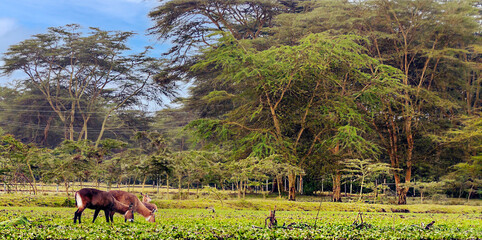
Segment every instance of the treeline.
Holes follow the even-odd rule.
[[[0,137],[1,165],[1,177],[3,188],[6,192],[18,192],[18,186],[22,185],[30,190],[33,194],[37,194],[39,186],[47,183],[63,186],[67,196],[73,191],[69,188],[73,185],[81,186],[86,183],[98,185],[103,182],[109,187],[129,186],[141,183],[144,187],[146,183],[159,185],[165,184],[169,191],[170,185],[178,188],[180,195],[184,188],[189,193],[190,189],[198,190],[204,186],[217,186],[220,190],[237,189],[238,197],[245,196],[246,192],[256,188],[266,193],[269,188],[281,195],[282,191],[282,178],[293,168],[286,164],[278,163],[277,156],[273,156],[268,159],[249,158],[238,161],[226,161],[226,156],[222,152],[196,151],[198,150],[172,152],[167,145],[163,136],[156,133],[139,132],[136,136],[136,140],[139,144],[137,148],[129,147],[125,142],[109,139],[101,140],[97,148],[93,142],[88,140],[74,141],[65,141],[54,149],[40,148],[33,145],[26,145],[8,134]],[[267,186],[269,179],[279,179],[276,186]],[[300,174],[302,169],[296,169]]]
[[[295,201],[297,188],[310,193],[320,190],[320,179],[331,175],[334,201],[341,201],[341,185],[348,180],[357,182],[360,191],[379,191],[372,183],[390,176],[399,204],[405,204],[408,191],[413,188],[415,177],[418,190],[432,189],[461,197],[479,197],[482,172],[482,143],[480,59],[480,5],[474,1],[400,0],[340,1],[271,1],[265,0],[231,1],[220,0],[204,1],[171,0],[162,3],[149,13],[154,25],[149,31],[155,38],[171,40],[172,47],[161,60],[150,57],[147,52],[127,56],[125,42],[132,33],[103,31],[95,28],[84,34],[76,24],[55,28],[12,46],[4,56],[3,73],[23,71],[28,77],[18,82],[18,88],[2,88],[0,126],[23,142],[47,147],[53,152],[70,144],[92,148],[98,161],[87,168],[103,173],[88,177],[99,181],[122,182],[118,177],[107,178],[105,163],[118,159],[124,162],[133,151],[135,160],[126,161],[149,171],[142,174],[146,179],[164,176],[189,187],[196,182],[224,184],[235,183],[240,191],[250,185],[260,185],[268,179],[276,186],[288,178],[288,198]],[[194,82],[189,97],[176,98],[182,108],[163,110],[153,115],[141,110],[129,110],[150,100],[161,100],[161,96],[176,96],[175,87],[181,80]],[[31,169],[24,175],[32,181],[46,175],[37,174]],[[3,166],[4,179],[17,177],[10,168]],[[82,148],[76,147],[68,161],[73,161]],[[114,170],[123,164],[114,161],[111,166]],[[139,163],[142,156],[149,165]]]

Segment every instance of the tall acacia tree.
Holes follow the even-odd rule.
[[[397,188],[398,202],[402,204],[406,203],[406,195],[412,177],[414,166],[423,160],[424,154],[417,150],[417,139],[427,136],[429,129],[447,130],[447,116],[456,116],[460,109],[474,112],[480,104],[480,96],[481,82],[478,78],[479,71],[476,64],[479,58],[476,32],[480,25],[476,23],[477,12],[470,1],[400,0],[393,1],[379,0],[356,2],[336,1],[310,1],[304,5],[294,0],[298,10],[280,11],[279,14],[288,12],[293,14],[275,15],[270,25],[252,42],[258,50],[281,45],[295,46],[303,36],[311,32],[319,32],[328,31],[334,35],[354,32],[370,39],[370,44],[362,43],[368,50],[368,54],[383,63],[399,69],[404,75],[400,79],[401,85],[390,90],[382,91],[385,95],[373,95],[372,102],[358,102],[358,109],[370,117],[371,127],[378,135],[378,141],[383,148],[382,157],[391,163]],[[202,117],[215,117],[222,120],[224,115],[241,106],[245,103],[237,97],[244,93],[240,83],[230,84],[220,78],[215,77],[219,74],[211,68],[203,73],[196,72],[196,85],[193,89],[193,96],[186,104],[201,111]],[[345,153],[335,144],[323,151],[333,155],[333,159],[342,160]],[[177,23],[184,24],[199,16],[206,16],[199,12],[187,11],[184,20]],[[208,28],[206,32],[223,31],[229,32],[226,27],[216,28],[214,23],[205,17]],[[169,1],[178,4],[189,2],[192,8],[203,1]],[[231,11],[224,11],[223,18],[230,20]],[[199,46],[220,46],[198,42]],[[293,104],[291,110],[295,112],[299,105]],[[238,2],[242,4],[247,1],[226,1],[230,3]],[[215,35],[210,35],[213,42],[217,39]],[[311,146],[301,141],[303,146]],[[259,40],[268,37],[268,41]],[[192,38],[184,38],[189,42]],[[362,95],[368,99],[369,95]]]
[[[129,32],[117,32],[105,31],[95,28],[90,28],[90,32],[86,33],[82,32],[79,25],[73,24],[65,26],[49,28],[48,33],[35,35],[31,38],[11,46],[2,58],[5,62],[1,69],[4,73],[9,74],[15,71],[20,71],[28,75],[23,84],[33,86],[40,90],[52,109],[65,127],[65,139],[74,140],[77,133],[77,139],[88,139],[88,123],[91,119],[93,113],[105,110],[104,120],[96,141],[97,146],[103,135],[107,120],[112,113],[120,108],[133,103],[138,103],[141,97],[146,97],[160,101],[160,96],[172,93],[170,82],[163,82],[161,86],[153,87],[152,79],[160,70],[163,62],[148,56],[148,50],[137,54],[127,55],[126,51],[130,50],[125,43],[135,33]],[[74,128],[80,126],[79,131]],[[80,123],[77,117],[81,118]]]
[[[413,1],[403,0],[392,1],[382,0],[364,1],[366,17],[358,24],[358,29],[362,34],[370,37],[373,42],[372,54],[385,63],[399,69],[403,72],[402,84],[406,87],[398,94],[401,98],[396,103],[383,97],[380,105],[379,114],[373,114],[373,126],[378,133],[382,144],[388,154],[392,169],[399,169],[393,171],[399,204],[406,204],[406,197],[412,178],[412,172],[415,162],[415,139],[423,135],[423,126],[435,124],[442,118],[441,112],[447,115],[453,115],[455,110],[461,107],[459,99],[461,95],[466,95],[468,112],[473,106],[475,97],[471,97],[474,92],[469,87],[481,85],[472,79],[477,74],[472,71],[467,77],[467,90],[471,94],[464,94],[462,88],[457,87],[461,78],[454,76],[452,66],[457,65],[464,69],[461,65],[470,66],[465,47],[474,41],[478,26],[474,17],[476,12],[470,1],[457,1],[445,2],[430,0],[417,0]]]
[[[23,180],[27,182],[31,186],[33,194],[37,194],[36,180],[39,176],[37,169],[39,164],[39,156],[42,155],[42,149],[37,148],[34,146],[24,144],[10,135],[0,135],[0,173],[4,175],[2,181],[6,184],[17,184]]]
[[[217,42],[217,37],[212,34],[218,31],[231,33],[235,39],[255,39],[265,34],[264,28],[272,26],[272,20],[276,15],[285,12],[301,11],[301,1],[241,0],[172,0],[164,2],[148,14],[155,23],[153,27],[149,29],[151,34],[157,35],[159,39],[172,39],[173,46],[167,54],[172,54],[177,59],[192,56],[186,53],[190,50],[196,50],[201,47],[211,46]]]
[[[340,149],[336,154],[341,154],[354,156],[366,154],[376,154],[376,146],[363,138],[364,123],[362,114],[357,110],[357,101],[364,101],[363,96],[368,93],[381,92],[388,87],[393,88],[397,83],[398,72],[393,68],[379,64],[376,60],[364,54],[364,48],[355,43],[362,38],[352,35],[332,37],[325,34],[309,35],[301,40],[299,45],[277,47],[262,51],[253,48],[250,41],[238,41],[229,35],[224,36],[217,46],[205,52],[203,61],[195,65],[194,69],[213,69],[223,71],[219,78],[236,85],[241,91],[238,96],[242,104],[227,114],[225,120],[217,123],[227,127],[249,132],[243,136],[252,138],[256,135],[258,140],[252,148],[248,150],[256,154],[256,148],[261,141],[275,153],[283,157],[284,161],[294,166],[298,166],[323,148]],[[295,200],[295,173],[289,173],[289,200]],[[212,131],[213,127],[200,121],[199,127]]]
[[[237,39],[257,39],[267,35],[266,28],[271,27],[273,18],[277,15],[286,12],[302,11],[303,1],[242,0],[171,0],[164,1],[149,13],[149,17],[153,20],[154,26],[148,31],[160,40],[169,40],[173,46],[165,54],[171,57],[173,63],[164,69],[163,77],[160,81],[169,81],[174,80],[193,81],[193,86],[191,90],[191,97],[183,101],[183,105],[186,111],[198,112],[201,117],[214,116],[219,116],[232,109],[232,102],[229,98],[222,102],[213,102],[202,99],[213,90],[225,91],[229,94],[236,92],[236,88],[224,83],[213,80],[219,72],[199,72],[194,73],[188,70],[195,63],[200,49],[216,45],[219,36],[214,33],[221,32],[229,32]]]
[[[398,0],[394,1],[380,0],[350,2],[333,0],[335,1],[314,1],[311,11],[301,14],[284,14],[275,18],[272,41],[290,45],[296,44],[300,37],[307,33],[328,31],[334,35],[354,32],[369,39],[371,43],[365,45],[369,51],[369,55],[378,59],[383,63],[399,69],[403,72],[405,77],[401,79],[404,89],[392,89],[398,98],[395,102],[386,98],[380,98],[381,102],[364,106],[359,109],[366,109],[368,113],[382,113],[373,115],[372,127],[379,135],[379,141],[394,169],[393,173],[397,187],[398,202],[405,203],[406,193],[412,177],[412,169],[427,155],[417,151],[417,140],[430,134],[430,129],[447,130],[447,116],[456,116],[461,111],[474,112],[480,105],[481,82],[478,78],[479,70],[476,63],[480,56],[476,33],[480,31],[480,25],[476,22],[477,12],[472,1]],[[436,150],[438,146],[430,146]]]

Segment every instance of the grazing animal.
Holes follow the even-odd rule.
[[[138,199],[136,195],[124,191],[117,190],[113,190],[108,193],[112,193],[115,199],[124,204],[132,205],[133,206],[132,211],[137,212],[143,216],[148,222],[155,222],[155,218],[154,213],[155,211],[150,210]],[[114,215],[114,212],[111,212],[111,215]]]
[[[147,195],[149,194],[145,194],[141,193],[142,198],[143,196],[142,201],[144,203],[149,203],[152,199]]]
[[[143,194],[141,193],[142,198],[142,202],[146,208],[147,208],[152,212],[156,212],[158,208],[157,207],[155,204],[149,202],[152,200],[147,194]]]
[[[133,217],[133,211],[132,209],[133,205],[127,205],[117,201],[111,193],[91,188],[83,188],[75,193],[75,197],[76,205],[78,208],[74,214],[74,222],[75,224],[78,218],[80,225],[82,213],[86,208],[95,209],[93,220],[94,223],[101,209],[105,212],[107,222],[113,221],[111,214],[115,212],[119,213],[124,214],[125,220],[132,221]]]

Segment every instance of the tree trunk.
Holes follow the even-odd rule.
[[[88,138],[88,123],[90,119],[91,115],[92,114],[88,114],[87,117],[83,114],[82,113],[83,122],[83,126],[80,133],[79,133],[78,137],[78,141],[82,140],[82,137],[85,140],[89,139]]]
[[[375,200],[378,199],[378,181],[379,180],[375,179]]]
[[[181,199],[181,184],[182,176],[178,176],[178,190],[179,196]]]
[[[353,187],[353,182],[351,178],[350,181],[350,189],[349,187],[350,191],[349,189],[349,194],[351,197],[352,193]]]
[[[243,199],[245,199],[246,191],[247,180],[246,183],[244,180],[242,183],[243,195]]]
[[[47,121],[46,125],[44,129],[44,136],[40,144],[43,145],[47,143],[47,139],[49,132],[52,120],[53,120],[53,116],[50,116],[48,120]]]
[[[301,194],[303,194],[303,176],[300,175],[299,182],[298,192]]]
[[[321,192],[323,195],[324,189],[324,180],[322,177],[321,186]]]
[[[68,181],[64,181],[65,188],[67,196],[68,199],[70,197],[69,193],[68,189],[69,191],[69,182]]]
[[[169,178],[167,175],[166,181],[166,185],[167,191],[166,189],[167,199],[169,199],[169,189],[170,187],[169,182]]]
[[[15,189],[15,193],[18,193],[18,184],[17,179],[17,175],[15,172],[14,177]]]
[[[281,197],[281,180],[282,182],[281,176],[278,175],[277,178],[277,186],[279,197],[280,199]]]
[[[387,186],[386,182],[386,178],[384,178],[384,182],[382,186],[383,190],[383,194],[385,197],[386,193],[386,190]]]
[[[398,203],[399,205],[403,205],[407,203],[406,194],[407,196],[407,188],[405,187],[401,188],[403,187],[398,186],[397,189],[397,195]]]
[[[333,202],[342,202],[341,197],[341,172],[340,170],[336,170],[336,172],[334,176],[333,177]]]
[[[191,184],[189,180],[188,182],[187,185],[188,183],[187,190],[187,191],[188,196],[190,191],[190,186]]]
[[[365,177],[362,177],[361,182],[360,188],[360,192],[358,201],[361,201],[362,200],[363,192],[364,178]]]
[[[157,189],[156,193],[159,194],[160,188],[160,179],[158,176],[157,181]]]
[[[27,157],[27,164],[29,171],[30,175],[32,179],[33,184],[30,185],[32,185],[32,189],[34,193],[34,195],[37,195],[36,180],[31,167],[30,162],[29,164],[29,160]]]
[[[468,194],[467,202],[469,202],[471,195],[471,194],[473,191],[474,184],[472,184]]]
[[[144,188],[147,177],[147,175],[145,175],[142,183],[142,192],[144,192]]]
[[[241,181],[236,181],[236,186],[238,191],[237,195],[238,199],[241,199]]]
[[[296,191],[295,187],[296,181],[296,175],[293,173],[289,173],[288,177],[289,187],[289,196],[288,200],[291,201],[296,201]]]

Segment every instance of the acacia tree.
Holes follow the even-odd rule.
[[[38,173],[39,159],[43,152],[43,150],[31,145],[27,145],[16,139],[11,135],[2,135],[0,137],[0,173],[4,175],[3,180],[6,184],[13,183],[17,184],[22,180],[28,183],[31,187],[33,194],[36,195],[37,193],[36,178],[38,178],[40,174]]]
[[[211,46],[217,42],[217,37],[212,34],[217,31],[229,32],[237,39],[255,39],[262,35],[265,27],[271,26],[273,17],[283,12],[296,11],[299,1],[289,1],[249,0],[248,1],[228,0],[172,0],[164,2],[149,13],[149,17],[156,23],[150,30],[150,34],[157,35],[159,39],[172,39],[173,46],[167,54],[173,54],[175,59],[184,59],[190,56],[186,53],[190,50],[196,50],[201,47]]]
[[[366,152],[374,153],[374,145],[369,141],[360,141],[363,124],[358,122],[361,118],[356,103],[365,94],[383,89],[389,86],[396,85],[397,73],[393,68],[381,65],[375,60],[362,53],[364,49],[354,41],[360,39],[355,36],[332,37],[321,34],[307,36],[297,46],[283,46],[262,51],[255,50],[248,41],[239,41],[229,36],[224,36],[216,47],[205,53],[203,61],[193,67],[196,69],[212,68],[223,71],[220,78],[237,85],[242,90],[238,96],[243,99],[243,103],[228,114],[226,120],[217,122],[227,128],[232,128],[247,132],[244,136],[252,137],[256,135],[270,150],[282,156],[284,162],[298,166],[320,149],[322,145],[343,150],[348,154],[362,154]],[[295,200],[295,185],[296,173],[288,173],[290,194],[288,199]],[[198,126],[206,131],[213,131],[212,123],[204,123],[200,120]],[[344,119],[337,114],[349,113]],[[333,126],[326,122],[334,122]],[[331,140],[325,136],[332,136]]]
[[[142,132],[137,132],[133,138],[137,141],[138,147],[136,150],[142,153],[142,158],[141,162],[143,163],[141,168],[144,174],[143,182],[143,186],[149,176],[153,176],[157,181],[159,187],[159,182],[161,175],[165,174],[169,174],[171,170],[169,166],[170,164],[170,151],[167,140],[164,134],[156,131],[148,132],[150,131],[140,131]]]
[[[420,202],[423,203],[424,195],[425,194],[434,194],[441,191],[442,187],[445,184],[442,182],[421,182],[414,185],[414,189],[418,190],[420,193]]]
[[[475,21],[478,17],[475,3],[471,1],[401,0],[392,1],[382,0],[351,2],[333,0],[335,1],[313,1],[312,10],[301,14],[283,14],[274,19],[273,36],[269,39],[275,42],[290,45],[296,44],[302,36],[308,33],[328,31],[335,35],[353,32],[370,39],[370,44],[363,44],[368,50],[368,54],[383,63],[401,70],[404,75],[400,81],[404,87],[385,92],[385,96],[379,94],[377,103],[372,101],[367,105],[360,105],[360,109],[372,117],[372,127],[378,135],[378,142],[382,149],[383,159],[385,154],[394,169],[393,173],[397,187],[398,203],[405,204],[413,167],[428,154],[416,150],[423,147],[415,140],[430,135],[429,128],[445,131],[450,124],[446,117],[458,115],[462,109],[472,115],[480,105],[481,82],[479,78],[480,70],[476,66],[477,59],[480,59],[480,47],[477,42],[480,25]],[[430,146],[438,151],[437,146]]]
[[[361,34],[369,36],[373,41],[372,54],[385,63],[401,70],[403,74],[401,82],[405,88],[396,91],[399,98],[396,102],[382,97],[376,111],[381,114],[372,113],[373,127],[378,134],[381,143],[388,155],[391,166],[393,170],[399,204],[406,204],[406,197],[412,177],[412,172],[416,159],[414,158],[416,138],[424,134],[423,127],[427,124],[436,124],[444,117],[439,115],[441,111],[451,115],[457,107],[458,97],[452,95],[449,85],[457,85],[460,78],[452,75],[451,66],[456,65],[469,61],[467,57],[463,58],[464,47],[474,41],[473,35],[477,30],[477,24],[472,17],[476,14],[470,2],[463,1],[443,2],[431,0],[420,0],[412,1],[400,0],[394,1],[378,0],[364,2],[366,15],[357,27]],[[471,86],[477,86],[473,79],[477,74],[472,71],[468,79]],[[467,104],[473,106],[472,99],[476,98],[469,94]]]
[[[268,34],[265,28],[271,27],[274,16],[284,12],[290,12],[301,11],[302,1],[288,1],[254,0],[245,1],[233,0],[188,0],[171,0],[163,2],[148,14],[155,24],[149,31],[161,40],[169,40],[173,46],[165,54],[172,58],[172,63],[164,69],[162,76],[159,80],[166,81],[178,80],[193,81],[193,86],[190,90],[191,96],[186,99],[182,99],[183,109],[201,117],[213,116],[218,117],[232,109],[233,102],[229,99],[222,101],[210,101],[203,98],[214,90],[225,91],[229,94],[237,92],[237,88],[214,80],[218,72],[214,71],[194,72],[190,71],[190,67],[197,62],[199,50],[216,44],[219,36],[214,33],[221,32],[231,33],[237,39],[258,39]]]
[[[445,144],[464,148],[466,153],[464,157],[465,161],[452,166],[453,171],[449,173],[444,177],[447,182],[454,182],[459,185],[460,190],[459,193],[459,198],[461,195],[463,190],[467,191],[468,195],[467,199],[469,200],[472,194],[481,186],[482,182],[482,113],[476,109],[471,116],[466,116],[461,119],[461,127],[452,130],[448,132],[443,136],[438,139]]]
[[[389,165],[385,163],[378,163],[374,162],[370,159],[350,159],[344,162],[346,167],[344,170],[350,178],[354,177],[354,179],[360,181],[360,193],[358,201],[361,201],[363,194],[363,188],[368,180],[372,179],[382,174],[388,174],[390,169]]]
[[[96,147],[102,138],[108,118],[115,111],[129,104],[138,103],[141,97],[148,97],[159,102],[162,95],[171,94],[171,82],[164,82],[154,89],[152,80],[153,76],[158,73],[163,62],[148,56],[148,49],[138,54],[127,55],[126,51],[130,50],[125,43],[134,34],[130,32],[117,32],[105,31],[95,28],[90,28],[90,32],[86,33],[82,32],[79,25],[72,24],[61,27],[55,27],[49,28],[48,33],[35,35],[31,38],[10,47],[3,57],[5,63],[1,69],[6,75],[19,70],[28,76],[23,82],[24,85],[35,86],[42,94],[65,127],[65,140],[74,140],[76,133],[79,140],[88,138],[88,124],[94,112],[105,110],[104,119],[99,133],[97,136]],[[80,115],[81,120],[77,119],[75,115]],[[80,130],[76,130],[75,126],[80,126]]]

